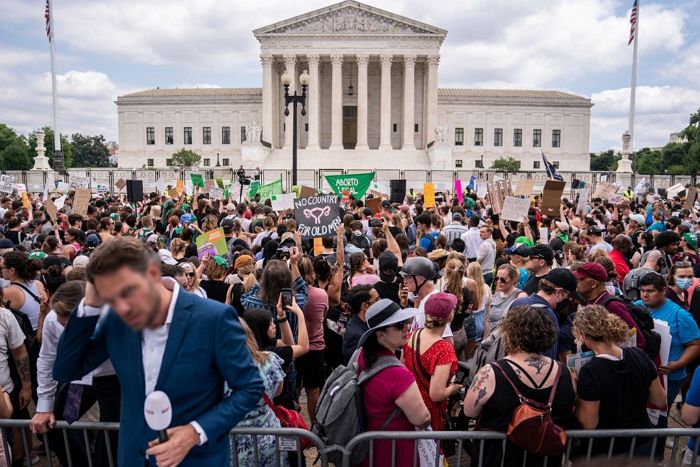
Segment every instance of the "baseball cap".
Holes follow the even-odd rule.
[[[424,310],[426,315],[441,320],[447,320],[457,304],[457,299],[455,295],[451,293],[439,292],[429,296],[425,304]]]
[[[603,282],[607,281],[608,277],[607,271],[605,270],[604,266],[598,263],[585,263],[579,266],[577,270],[573,272],[576,279],[579,280],[587,278],[591,278],[597,281]]]
[[[397,257],[393,253],[386,251],[379,255],[378,262],[379,276],[382,281],[388,283],[393,283],[396,279],[398,272],[398,261]]]
[[[244,254],[237,257],[234,264],[234,269],[238,269],[249,265],[254,263],[254,259],[250,256],[248,254]]]
[[[0,239],[0,249],[9,249],[14,248],[15,245],[14,244],[10,239],[4,238],[2,239]]]
[[[280,239],[280,245],[284,244],[285,243],[295,243],[294,236],[295,235],[291,232],[287,232],[283,233]]]
[[[646,220],[644,216],[640,214],[631,214],[628,219],[635,221],[638,225],[642,226],[642,227],[646,225]]]
[[[537,244],[532,247],[525,250],[521,250],[524,256],[538,258],[542,259],[548,262],[553,260],[554,256],[554,252],[548,245]]]
[[[597,227],[595,226],[589,226],[587,230],[588,235],[601,236],[602,236],[603,231]]]
[[[236,206],[232,203],[228,203],[226,207],[227,212],[228,211],[231,211],[236,210]]]
[[[692,249],[696,249],[697,247],[697,240],[696,235],[689,232],[687,232],[683,234],[682,238]]]
[[[98,246],[101,242],[100,238],[97,234],[91,233],[86,238],[85,242],[85,246],[89,247],[90,248],[94,248]]]
[[[180,221],[183,223],[191,223],[192,219],[192,215],[187,213],[188,214],[184,214],[180,217]],[[184,206],[183,207],[184,209]]]
[[[456,212],[452,214],[452,220],[457,221],[462,221],[463,218],[461,214],[462,213]]]
[[[577,291],[577,281],[575,275],[570,270],[563,268],[558,268],[552,270],[542,278],[543,279],[565,290],[576,300],[581,302],[583,299]]]
[[[367,324],[369,328],[361,337],[358,342],[358,348],[361,347],[368,337],[381,328],[413,318],[418,314],[419,310],[415,308],[407,308],[403,309],[396,303],[389,299],[380,299],[368,308],[365,315]]]
[[[523,257],[527,257],[530,250],[526,245],[518,245],[517,243],[510,247],[505,249],[505,253],[511,255],[517,255]]]

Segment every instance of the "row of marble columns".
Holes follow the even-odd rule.
[[[381,68],[380,139],[379,149],[391,150],[391,72],[395,59],[400,59],[404,68],[403,110],[403,128],[402,149],[415,149],[414,140],[415,106],[415,67],[418,56],[410,54],[397,56],[392,54],[382,54],[378,56]],[[320,129],[320,89],[319,64],[322,56],[318,54],[308,54],[304,56],[290,54],[282,56],[285,69],[291,78],[290,93],[297,89],[298,74],[296,68],[298,57],[305,57],[308,65],[309,80],[307,108],[308,116],[308,136],[307,149],[320,149],[319,141]],[[329,149],[334,150],[343,149],[343,97],[342,70],[344,54],[329,54],[332,72],[331,81],[331,141]],[[357,70],[357,140],[356,149],[369,149],[367,137],[368,115],[368,65],[373,56],[369,54],[355,54]],[[273,65],[277,56],[270,54],[261,54],[261,60],[263,71],[263,140],[272,142],[274,123],[278,117],[275,113],[274,86],[281,86],[273,80]],[[425,98],[425,143],[432,142],[437,114],[437,69],[439,62],[439,55],[427,55],[426,59],[427,71],[427,82]],[[286,118],[285,147],[291,146],[292,134],[291,115]]]

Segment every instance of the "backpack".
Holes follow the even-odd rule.
[[[411,245],[415,245],[416,241],[417,234],[416,233],[416,228],[415,224],[411,223],[412,224],[409,224],[406,230],[406,235],[410,246]]]
[[[435,247],[435,243],[436,239],[439,234],[438,232],[430,232],[421,237],[421,239],[425,237],[428,238],[430,242],[426,251],[429,253],[433,251]]]
[[[396,357],[387,355],[379,357],[371,369],[358,373],[358,366],[357,361],[359,354],[359,348],[351,358],[347,366],[338,366],[330,375],[324,385],[319,397],[316,414],[316,420],[311,430],[328,446],[333,445],[345,446],[354,437],[366,431],[364,409],[361,386],[384,369],[403,365]],[[350,465],[355,465],[362,462],[367,455],[369,448],[368,443],[361,443],[351,452]],[[343,461],[343,455],[338,449],[328,453],[329,461],[339,466]],[[385,429],[394,417],[401,411],[396,407],[382,425],[379,430]]]
[[[520,392],[498,362],[491,362],[492,367],[499,370],[510,385],[520,401],[520,405],[514,410],[506,432],[507,440],[534,455],[554,456],[563,454],[567,444],[567,436],[565,430],[554,423],[552,416],[552,404],[558,384],[561,371],[561,363],[555,362],[557,366],[554,384],[551,388],[548,403],[544,404],[527,398]]]
[[[645,309],[622,297],[609,296],[600,304],[605,307],[610,301],[616,301],[622,303],[627,309],[631,317],[642,332],[646,342],[643,351],[653,360],[660,352],[661,340],[661,335],[654,330],[654,322],[650,313]]]
[[[503,359],[506,355],[505,347],[503,337],[503,332],[501,322],[499,322],[490,330],[489,335],[484,338],[479,344],[475,352],[474,359],[474,367],[472,372],[470,372],[470,380],[473,380],[480,369],[487,364]]]
[[[350,243],[354,246],[362,250],[366,254],[364,255],[369,255],[370,246],[370,242],[368,238],[364,235],[360,235],[352,234],[350,239]]]

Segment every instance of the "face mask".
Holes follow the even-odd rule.
[[[681,289],[682,290],[687,290],[690,286],[692,284],[693,280],[688,278],[680,278],[675,280],[677,287]]]

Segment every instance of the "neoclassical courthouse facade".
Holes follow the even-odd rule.
[[[269,169],[291,168],[292,116],[284,116],[284,92],[280,78],[285,71],[291,78],[290,92],[302,92],[298,77],[308,69],[306,116],[298,116],[298,163],[300,169],[338,168],[359,170],[381,168],[447,170],[489,168],[495,159],[511,156],[521,161],[521,170],[543,170],[541,151],[563,170],[589,170],[590,99],[560,91],[538,90],[447,89],[438,87],[440,50],[448,31],[354,1],[343,2],[254,30],[261,49],[262,88],[150,89],[117,97],[120,168],[167,167],[174,152],[184,147],[202,155],[202,167],[224,166]]]

